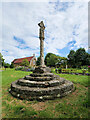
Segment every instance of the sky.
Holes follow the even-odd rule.
[[[50,52],[60,56],[65,57],[69,54],[70,50],[76,50],[81,47],[85,49],[88,53],[88,2],[62,2],[59,0],[54,1],[56,2],[52,2],[49,0],[46,1],[48,2],[3,2],[2,5],[0,3],[0,11],[3,10],[0,13],[2,16],[0,20],[0,27],[2,27],[2,30],[0,30],[0,33],[2,33],[2,37],[0,34],[0,52],[2,53],[3,57],[5,60],[5,62],[11,63],[14,59],[19,58],[32,56],[34,53],[36,57],[39,57],[40,53],[40,47],[39,32],[39,28],[38,23],[40,23],[40,21],[43,21],[45,25],[45,29],[44,50],[44,55],[45,55]]]

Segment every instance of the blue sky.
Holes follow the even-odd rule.
[[[66,57],[69,53],[71,49],[76,50],[81,47],[84,47],[87,52],[88,48],[88,2],[60,2],[60,0],[55,1],[57,2],[52,2],[48,0],[46,1],[48,2],[12,2],[2,3],[2,49],[0,50],[3,55],[5,59],[5,61],[9,63],[13,61],[13,59],[18,58],[31,56],[35,54],[37,58],[40,54],[40,50],[39,29],[38,23],[42,20],[43,20],[46,28],[45,29],[44,51],[45,56],[48,52],[54,53],[61,56]]]

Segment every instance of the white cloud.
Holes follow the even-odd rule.
[[[3,7],[2,12],[3,12],[2,16],[3,22],[2,26],[3,30],[2,29],[3,35],[3,50],[5,50],[9,52],[2,51],[2,53],[7,62],[11,62],[14,58],[27,56],[31,56],[34,52],[38,57],[39,55],[39,47],[40,42],[38,37],[39,33],[39,28],[38,24],[42,19],[44,22],[46,27],[45,30],[45,53],[50,52],[61,55],[60,54],[62,53],[59,53],[58,49],[62,49],[65,47],[67,47],[67,43],[71,41],[74,38],[76,41],[75,47],[84,47],[87,49],[88,40],[87,35],[88,37],[88,4],[86,1],[85,3],[81,2],[77,3],[78,2],[71,4],[72,3],[68,3],[68,5],[65,10],[66,11],[60,11],[61,8],[65,8],[66,7],[60,4],[61,3],[56,4],[56,3],[53,2],[52,4],[47,2],[34,2],[28,3],[22,2],[20,3],[16,2],[18,3],[3,3]],[[15,36],[25,41],[25,43],[24,45],[19,43],[13,39],[13,36]],[[72,32],[75,31],[78,36],[73,35]],[[77,27],[75,30],[74,27],[75,25],[80,27]],[[57,5],[57,9],[55,9],[55,6]],[[17,48],[18,45],[21,48]],[[27,49],[23,49],[26,47],[27,47]]]

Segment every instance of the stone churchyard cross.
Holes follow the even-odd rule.
[[[41,61],[40,66],[36,66],[34,71],[30,75],[26,75],[26,76],[15,81],[11,83],[11,87],[10,87],[9,91],[13,96],[21,99],[32,100],[37,100],[41,101],[54,99],[56,98],[60,98],[63,97],[73,91],[74,89],[73,83],[60,77],[61,76],[56,75],[53,73],[51,73],[51,69],[49,67],[45,66],[44,61],[44,33],[45,27],[43,21],[42,21],[38,24],[40,28],[39,40],[40,38],[40,59]]]
[[[40,66],[44,67],[45,66],[44,63],[44,33],[45,27],[43,21],[42,21],[38,24],[40,28],[39,30],[39,34],[40,44]]]

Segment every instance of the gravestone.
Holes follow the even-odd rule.
[[[67,95],[73,91],[74,90],[73,83],[64,79],[64,78],[59,77],[59,76],[52,73],[51,74],[51,70],[50,68],[45,66],[44,61],[44,33],[45,27],[43,21],[42,21],[38,24],[40,28],[39,32],[40,46],[40,66],[36,67],[32,74],[25,76],[25,77],[18,80],[15,80],[17,81],[11,83],[11,88],[9,90],[10,93],[14,96],[21,99],[32,100],[46,100],[51,99],[60,98]]]

